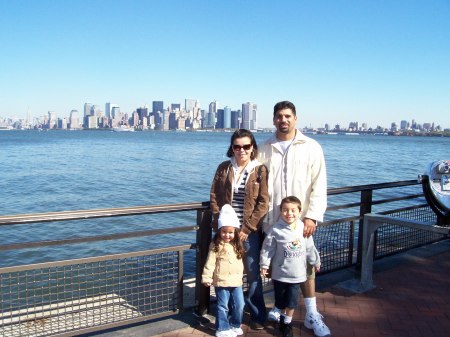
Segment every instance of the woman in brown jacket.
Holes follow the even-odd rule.
[[[261,227],[262,221],[268,210],[267,168],[256,160],[257,154],[257,145],[253,134],[248,129],[240,129],[233,132],[227,154],[230,159],[221,163],[218,167],[211,187],[210,200],[213,217],[212,227],[217,231],[217,223],[220,211],[223,205],[230,203],[238,216],[241,224],[239,237],[242,242],[246,253],[244,263],[247,276],[248,290],[245,300],[251,316],[253,329],[262,329],[266,319],[266,311],[263,294],[259,263],[262,231]]]

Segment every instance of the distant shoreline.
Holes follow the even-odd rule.
[[[450,131],[440,131],[424,132],[408,130],[400,131],[378,132],[380,131],[360,131],[356,132],[348,131],[313,131],[303,129],[302,133],[306,135],[321,135],[356,136],[360,135],[365,136],[383,136],[418,137],[450,137]],[[113,128],[98,128],[60,129],[30,128],[32,129],[0,128],[0,131],[78,131],[92,131],[113,132]],[[136,132],[199,132],[226,133],[234,132],[235,129],[194,129],[172,130],[166,130],[144,129],[135,128]],[[276,130],[268,127],[255,130],[250,130],[255,133],[272,133]]]

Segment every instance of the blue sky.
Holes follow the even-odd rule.
[[[250,101],[258,104],[258,127],[272,126],[272,106],[279,100],[291,100],[297,107],[300,126],[320,127],[325,124],[346,126],[352,121],[388,127],[392,122],[415,119],[418,123],[433,122],[450,129],[450,0],[306,1],[301,0],[283,1],[212,1],[169,1],[131,1],[98,0],[18,1],[0,0],[0,117],[25,117],[28,110],[34,118],[54,110],[59,117],[67,117],[73,108],[82,111],[84,102],[91,102],[104,108],[106,101],[118,104],[122,111],[129,112],[154,100],[163,100],[166,106],[171,103],[184,103],[184,98],[196,98],[206,110],[210,101],[217,100],[219,105],[239,109],[242,103]]]

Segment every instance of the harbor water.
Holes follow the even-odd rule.
[[[0,136],[0,215],[6,215],[92,209],[199,202],[208,201],[210,185],[217,165],[224,160],[231,134],[227,132],[125,132],[119,133],[103,131],[1,131]],[[322,145],[326,159],[329,188],[416,179],[418,175],[423,173],[429,162],[450,157],[450,138],[435,137],[352,136],[336,135],[310,135]],[[0,227],[0,239],[3,244],[32,241],[50,240],[176,226],[195,225],[195,212],[183,212],[166,215],[130,217],[7,226]],[[162,236],[157,238],[153,237],[18,251],[0,251],[0,267],[26,263],[32,263],[155,248],[168,240]],[[171,234],[170,242],[178,244],[191,243],[194,235]],[[256,133],[257,142],[270,138],[272,133]]]

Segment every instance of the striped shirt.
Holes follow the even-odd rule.
[[[246,170],[239,186],[236,186],[233,195],[232,206],[238,217],[242,227],[243,221],[243,211],[244,207],[245,191],[245,184],[248,176],[248,172]]]

